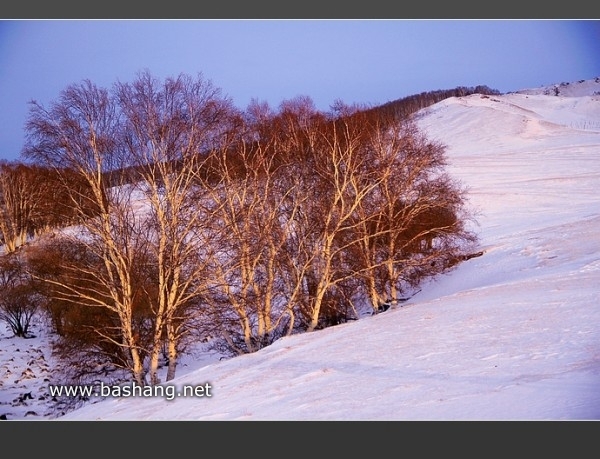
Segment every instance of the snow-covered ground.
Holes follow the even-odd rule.
[[[442,141],[448,147],[449,171],[469,188],[470,204],[476,209],[483,256],[466,261],[450,273],[428,283],[410,301],[379,315],[312,333],[285,338],[256,353],[219,361],[217,356],[189,356],[180,367],[174,385],[181,392],[184,386],[209,387],[201,396],[174,397],[160,396],[112,397],[90,404],[57,418],[47,391],[56,364],[49,355],[48,336],[41,326],[35,328],[36,338],[26,340],[0,335],[0,413],[10,419],[119,420],[600,420],[600,94],[600,79],[561,85],[558,97],[549,86],[498,96],[474,96],[447,99],[423,111],[418,123],[430,138]]]

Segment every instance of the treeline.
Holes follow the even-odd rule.
[[[460,86],[452,89],[428,91],[412,95],[396,100],[392,101],[370,109],[373,113],[379,113],[385,116],[391,116],[401,118],[407,118],[420,110],[451,97],[465,97],[473,94],[492,95],[501,95],[500,91],[492,89],[485,85],[478,85],[474,87]]]
[[[412,122],[394,115],[338,104],[330,114],[317,111],[309,97],[286,100],[276,109],[256,101],[240,111],[208,81],[183,75],[161,81],[145,72],[132,83],[119,83],[106,90],[88,81],[66,88],[48,108],[33,102],[26,127],[27,141],[23,154],[29,165],[8,165],[0,172],[7,177],[27,176],[19,194],[32,210],[15,227],[24,229],[9,248],[10,231],[3,233],[6,251],[1,268],[7,290],[25,290],[31,303],[43,306],[60,338],[58,345],[83,376],[94,372],[100,359],[127,370],[139,384],[156,384],[161,363],[167,365],[167,380],[174,378],[178,359],[190,343],[203,340],[232,355],[253,352],[288,334],[312,331],[353,319],[365,304],[375,314],[419,286],[424,279],[446,271],[468,255],[477,238],[468,228],[469,214],[464,188],[445,172],[445,146],[427,139]],[[50,226],[64,227],[17,249],[26,234],[41,234]],[[10,186],[0,182],[3,209],[7,209]],[[46,183],[55,195],[34,185]],[[0,310],[10,310],[0,299]]]
[[[87,218],[96,212],[96,206],[88,195],[87,183],[76,172],[65,169],[60,173],[48,167],[20,162],[0,161],[0,242],[5,252],[12,253],[31,238],[35,238],[51,230],[79,223],[78,214],[74,209],[79,206],[83,211],[79,217]],[[80,200],[76,203],[70,202],[75,196]],[[78,193],[74,194],[69,191],[76,189]]]

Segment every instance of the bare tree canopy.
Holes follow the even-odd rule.
[[[452,268],[473,248],[478,238],[468,229],[471,218],[464,189],[445,172],[445,147],[426,138],[406,116],[337,103],[330,114],[316,110],[311,99],[304,96],[285,101],[276,109],[255,100],[242,112],[200,73],[195,79],[186,75],[160,80],[143,71],[132,83],[119,83],[106,90],[87,81],[69,87],[47,108],[33,101],[27,125],[28,138],[23,155],[42,170],[51,170],[61,186],[72,215],[59,222],[77,225],[53,242],[29,249],[32,276],[46,283],[54,324],[63,336],[115,356],[112,363],[127,369],[139,384],[158,384],[161,361],[167,366],[167,381],[175,377],[177,359],[191,339],[209,340],[220,349],[234,354],[253,352],[288,334],[312,331],[358,317],[365,306],[374,314],[418,288],[422,281]],[[0,169],[0,189],[5,197],[4,211],[7,216],[10,185],[2,179],[15,176]],[[4,241],[16,239],[5,224]],[[18,223],[14,226],[29,231],[31,223]],[[76,329],[92,330],[92,334],[75,333]],[[26,204],[36,203],[31,192]],[[59,223],[39,217],[47,225]]]

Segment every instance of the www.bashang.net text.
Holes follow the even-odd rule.
[[[126,385],[109,385],[102,383],[98,385],[49,385],[49,392],[51,397],[75,397],[79,398],[106,397],[124,398],[133,397],[161,397],[167,400],[172,400],[178,397],[212,397],[212,385],[208,382],[198,385],[183,385],[179,387],[172,385],[140,385],[135,383]]]

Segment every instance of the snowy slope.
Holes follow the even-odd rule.
[[[600,77],[593,78],[595,79],[581,80],[574,82],[565,82],[557,83],[552,85],[535,88],[524,89],[516,92],[523,94],[532,94],[555,95],[563,97],[576,97],[600,94]]]

